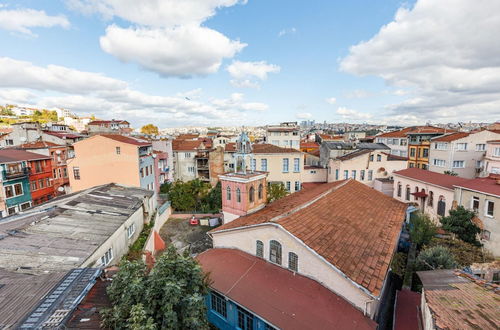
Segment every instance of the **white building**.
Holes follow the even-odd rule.
[[[273,125],[267,126],[266,133],[266,143],[281,147],[300,149],[300,128],[295,121],[290,123],[282,123],[279,125]]]

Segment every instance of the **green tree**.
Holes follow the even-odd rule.
[[[214,188],[211,189],[204,200],[203,205],[203,210],[206,212],[218,212],[222,207],[222,195],[221,182],[219,181]]]
[[[452,269],[458,266],[451,253],[446,247],[440,246],[435,246],[433,247],[427,248],[421,251],[417,258],[416,262],[417,270],[424,270],[447,269]]]
[[[141,133],[151,135],[157,135],[159,134],[159,130],[158,127],[152,124],[148,124],[141,127]]]
[[[108,294],[113,307],[103,311],[103,326],[115,329],[208,329],[208,323],[206,316],[205,296],[208,292],[208,279],[197,262],[187,254],[179,255],[172,244],[158,260],[148,275],[146,265],[139,261],[132,262],[126,261],[122,262],[119,270],[108,289]]]
[[[267,194],[267,198],[268,202],[272,202],[282,198],[289,194],[288,193],[283,183],[279,182],[281,183],[271,183],[268,185]]]
[[[410,237],[411,241],[418,245],[416,246],[419,248],[428,243],[436,234],[437,227],[427,215],[419,213],[411,217],[410,224]]]
[[[444,171],[444,174],[452,176],[458,176],[458,173],[457,173],[453,171],[448,170]]]
[[[481,246],[480,242],[478,241],[477,236],[481,231],[481,230],[472,220],[476,214],[474,212],[466,209],[462,206],[458,206],[457,208],[449,211],[449,216],[443,217],[440,220],[442,224],[443,229],[449,232],[456,234],[459,238],[465,242],[472,244],[476,246]]]
[[[482,248],[469,243],[463,241],[459,239],[444,238],[440,238],[434,237],[429,243],[426,248],[440,245],[448,248],[453,257],[457,263],[459,267],[468,267],[474,263],[482,263],[494,261],[494,258],[490,252]]]

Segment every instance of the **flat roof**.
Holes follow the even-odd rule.
[[[204,271],[210,274],[211,288],[220,293],[277,327],[284,329],[375,329],[377,324],[348,302],[316,281],[265,261],[265,260],[234,249],[210,249],[196,256]]]

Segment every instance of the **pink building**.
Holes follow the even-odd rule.
[[[470,180],[454,176],[438,173],[416,168],[410,168],[398,171],[393,173],[394,183],[394,198],[407,203],[412,204],[423,212],[429,215],[436,223],[440,217],[449,215],[449,211],[452,207],[454,199],[454,186],[462,184]]]
[[[168,161],[168,154],[165,152],[157,151],[153,151],[154,164],[155,186],[157,192],[159,193],[161,185],[168,181],[169,170]]]
[[[500,174],[500,140],[494,140],[490,141],[487,141],[487,146],[486,155],[484,159],[484,174],[488,175],[489,174]]]

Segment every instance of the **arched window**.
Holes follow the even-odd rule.
[[[297,272],[298,270],[298,258],[297,254],[293,253],[294,252],[289,252],[288,259],[288,268],[293,271]]]
[[[252,203],[254,202],[254,198],[255,190],[253,186],[251,188],[250,186],[249,193],[249,202]]]
[[[402,186],[401,182],[398,182],[397,189],[397,196],[400,197],[401,197],[402,191]]]
[[[231,200],[231,188],[228,186],[226,189],[226,198],[227,200]]]
[[[445,216],[446,206],[446,202],[444,196],[440,196],[438,201],[437,210],[437,214],[441,216]]]
[[[433,207],[433,202],[434,196],[432,191],[429,191],[428,206]]]
[[[274,263],[281,265],[282,250],[281,245],[280,243],[274,240],[271,240],[270,243],[270,255],[269,260]]]
[[[410,191],[411,193],[410,187],[408,184],[406,187],[405,199],[408,201],[410,200]]]
[[[236,198],[238,203],[242,202],[241,201],[241,193],[240,188],[237,188],[236,191]]]
[[[264,256],[264,246],[262,241],[258,240],[256,242],[256,256],[259,257],[263,258]]]
[[[264,185],[260,184],[258,190],[258,197],[260,201],[263,197],[263,186]]]
[[[418,193],[419,192],[419,188],[417,187],[415,187],[415,193]],[[414,200],[418,200],[418,199],[417,195],[414,195]]]

